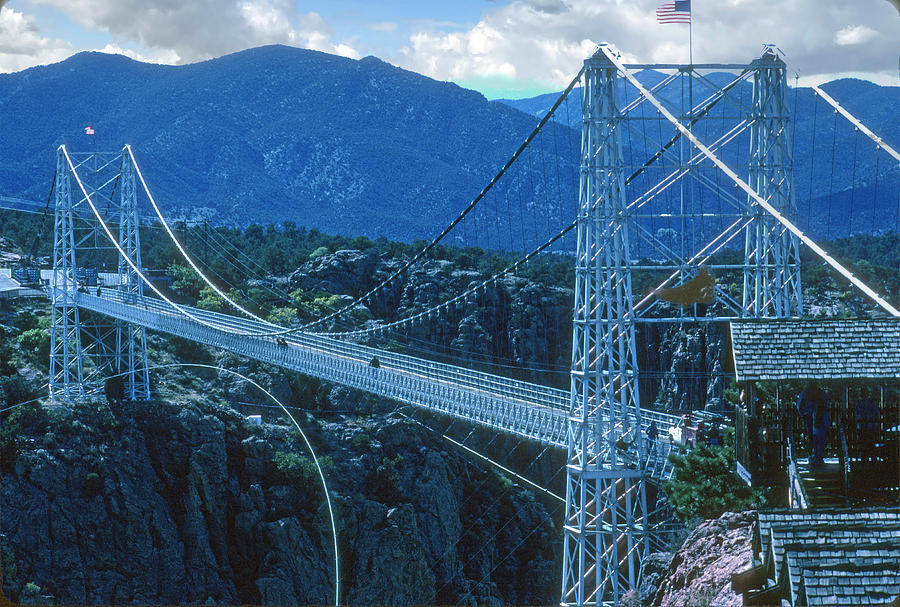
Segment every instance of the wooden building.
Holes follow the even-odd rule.
[[[736,411],[735,442],[739,473],[749,484],[786,487],[791,505],[802,507],[812,505],[848,505],[852,503],[896,503],[900,494],[900,471],[898,467],[898,438],[900,401],[900,319],[785,319],[733,321],[730,325],[732,364],[742,400]],[[819,389],[826,395],[830,424],[826,435],[825,464],[817,467],[809,464],[810,435],[809,421],[798,409],[798,394],[805,389]],[[871,403],[870,419],[859,412]]]

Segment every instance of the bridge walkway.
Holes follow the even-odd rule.
[[[204,322],[192,320],[158,299],[121,293],[112,288],[102,290],[102,297],[90,292],[72,294],[81,308],[278,366],[483,425],[563,449],[567,448],[567,420],[570,396],[567,391],[419,358],[310,333],[285,334],[283,345],[274,337],[252,335],[269,331],[271,327],[257,321],[185,306],[187,312]],[[661,441],[645,463],[648,475],[657,480],[667,479],[672,473],[667,457],[672,445]],[[668,428],[678,423],[678,417],[658,412],[643,411],[644,430],[654,418],[662,436],[666,436]],[[373,356],[378,358],[380,367],[369,366]]]

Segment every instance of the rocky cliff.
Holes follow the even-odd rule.
[[[424,341],[435,346],[431,351],[444,352],[448,359],[462,364],[515,375],[525,379],[568,387],[571,343],[572,290],[538,283],[523,276],[509,275],[476,292],[457,305],[391,333],[390,338],[402,346],[409,346]],[[366,327],[409,317],[446,301],[452,297],[482,283],[487,276],[477,271],[459,268],[447,260],[428,260],[403,273],[366,305],[374,319]],[[311,292],[322,291],[334,294],[357,297],[393,274],[402,265],[400,260],[380,258],[373,253],[346,250],[323,256],[305,263],[287,278],[288,287]],[[384,337],[369,341],[372,345],[385,344]],[[346,330],[346,326],[332,325],[335,330]]]
[[[296,433],[281,424],[248,425],[241,414],[201,397],[113,406],[98,402],[52,410],[21,408],[18,416],[5,420],[18,426],[15,448],[3,461],[0,523],[4,595],[13,601],[94,604],[148,603],[155,604],[325,604],[334,601],[334,560],[331,528],[319,475]],[[300,412],[299,421],[318,451],[335,509],[339,549],[341,601],[351,604],[550,604],[558,591],[559,534],[547,509],[528,492],[459,455],[428,430],[394,415],[346,416],[323,422]]]
[[[456,362],[568,389],[571,357],[573,294],[571,286],[555,288],[520,275],[509,275],[471,295],[465,302],[389,335],[402,346],[423,341],[444,349]],[[691,326],[649,323],[638,326],[638,351],[642,398],[662,409],[684,410],[722,407],[726,379],[722,366],[727,328],[724,323]],[[373,318],[366,327],[405,318],[437,305],[483,282],[486,276],[477,271],[457,268],[451,261],[429,260],[408,270],[370,302],[361,318]],[[372,253],[347,249],[310,260],[286,279],[287,286],[311,292],[321,291],[356,298],[393,274],[403,264],[397,259],[383,259]],[[369,341],[370,345],[384,345],[383,337]],[[332,330],[346,330],[347,326],[334,324]]]
[[[721,607],[742,605],[742,598],[731,590],[731,574],[743,571],[752,564],[752,530],[756,520],[755,512],[726,513],[717,519],[706,521],[697,526],[688,536],[681,547],[670,560],[667,567],[657,567],[656,592],[649,603],[656,607],[672,607],[688,605]]]

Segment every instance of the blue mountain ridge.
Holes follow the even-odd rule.
[[[481,94],[397,68],[373,57],[356,60],[285,46],[265,46],[194,64],[173,66],[140,63],[119,55],[83,52],[59,63],[0,76],[0,115],[7,126],[0,149],[0,194],[35,200],[46,199],[55,166],[55,147],[64,142],[74,151],[115,150],[131,142],[154,194],[169,217],[200,218],[232,225],[286,221],[334,233],[410,240],[435,236],[487,184],[549,107],[557,95],[512,101],[487,101]],[[508,212],[511,198],[550,218],[545,233],[535,228],[535,243],[575,218],[581,96],[569,100],[567,125],[555,121],[535,145],[541,145],[485,203],[481,221],[501,235],[525,219],[522,210]],[[832,235],[843,227],[850,198],[865,199],[877,185],[880,202],[887,187],[899,187],[874,180],[873,157],[857,154],[857,175],[849,177],[854,135],[851,129],[833,129],[835,159],[831,159],[832,139],[822,129],[832,117],[820,107],[814,119],[810,89],[800,89],[795,100],[799,147],[813,120],[817,120],[815,155],[797,153],[797,195],[801,219],[812,216],[813,229],[823,231],[830,215]],[[900,141],[900,88],[881,87],[862,81],[838,81],[825,87],[889,142]],[[883,216],[860,216],[859,225],[876,223],[882,229],[893,221],[893,208],[884,203]],[[638,136],[626,140],[626,157],[645,155]],[[741,141],[724,155],[731,161],[740,161]],[[898,170],[883,159],[878,169],[883,173]],[[97,129],[93,140],[82,133],[88,123]],[[645,71],[640,78],[650,83],[660,75]],[[824,209],[826,198],[832,213],[809,211]]]
[[[0,153],[0,193],[35,200],[46,200],[55,166],[55,147],[64,142],[74,151],[116,150],[131,142],[153,192],[168,216],[207,217],[216,222],[238,225],[289,220],[335,233],[408,239],[425,237],[445,226],[478,193],[534,126],[534,118],[505,105],[489,102],[480,94],[394,67],[372,57],[356,60],[284,46],[266,46],[186,66],[150,65],[113,55],[81,53],[59,63],[0,76],[0,113],[8,127]],[[88,123],[96,128],[93,140],[82,133]]]
[[[800,227],[819,237],[835,238],[861,233],[875,234],[900,230],[900,166],[883,151],[878,152],[872,142],[822,100],[818,100],[811,87],[789,87],[788,95],[794,163],[795,193]],[[900,87],[881,86],[860,79],[841,79],[824,84],[821,88],[890,146],[900,151]],[[523,99],[499,101],[537,117],[543,117],[559,96],[558,92]],[[746,132],[718,154],[731,167],[745,166],[750,143]],[[577,90],[556,113],[554,119],[575,128],[581,128],[581,93]],[[744,104],[752,101],[752,80],[738,85],[733,94]],[[645,69],[636,76],[646,86],[652,86],[662,79],[658,73]],[[713,73],[705,76],[717,86],[724,86],[735,78],[730,73]],[[679,105],[680,87],[665,88],[660,96],[674,105]],[[634,88],[628,83],[619,87],[619,105],[635,97]],[[714,91],[701,85],[694,90],[695,105]],[[728,110],[722,102],[708,116],[719,120]],[[626,147],[639,144],[640,137],[632,133],[626,136]],[[695,133],[708,144],[712,141],[701,129]]]

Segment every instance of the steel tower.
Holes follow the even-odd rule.
[[[643,452],[637,377],[637,364],[629,250],[629,221],[625,213],[625,190],[622,145],[622,117],[617,107],[617,68],[600,50],[585,61],[582,143],[577,231],[576,278],[568,442],[567,478],[562,599],[563,605],[596,605],[610,600],[617,603],[627,589],[636,587],[640,564],[648,546],[645,530],[646,501],[643,472],[635,457]]]
[[[121,377],[126,399],[140,400],[149,398],[149,380],[145,328],[120,321],[111,324],[78,309],[79,297],[100,295],[103,288],[128,296],[143,294],[142,281],[125,261],[119,257],[113,284],[104,285],[99,270],[103,264],[110,263],[109,252],[114,249],[101,229],[94,212],[105,214],[104,221],[114,220],[119,223],[118,239],[121,246],[139,268],[141,263],[135,170],[127,152],[117,153],[68,154],[64,147],[60,147],[57,156],[53,269],[51,277],[51,349],[49,393],[53,403],[103,394],[102,378]]]
[[[76,301],[77,291],[74,230],[73,225],[74,217],[70,184],[69,167],[63,154],[60,150],[57,155],[57,166],[54,186],[55,202],[53,265],[50,288],[51,308],[51,343],[49,395],[52,403],[84,397],[85,392],[80,314]]]
[[[769,47],[760,59],[754,60],[753,98],[750,133],[749,185],[765,200],[789,219],[797,216],[793,187],[793,170],[789,131],[789,114],[786,98],[786,67],[773,48]],[[752,221],[745,230],[745,249],[743,301],[742,315],[757,317],[780,317],[801,316],[802,309],[799,245],[799,239],[749,196],[747,202]]]

